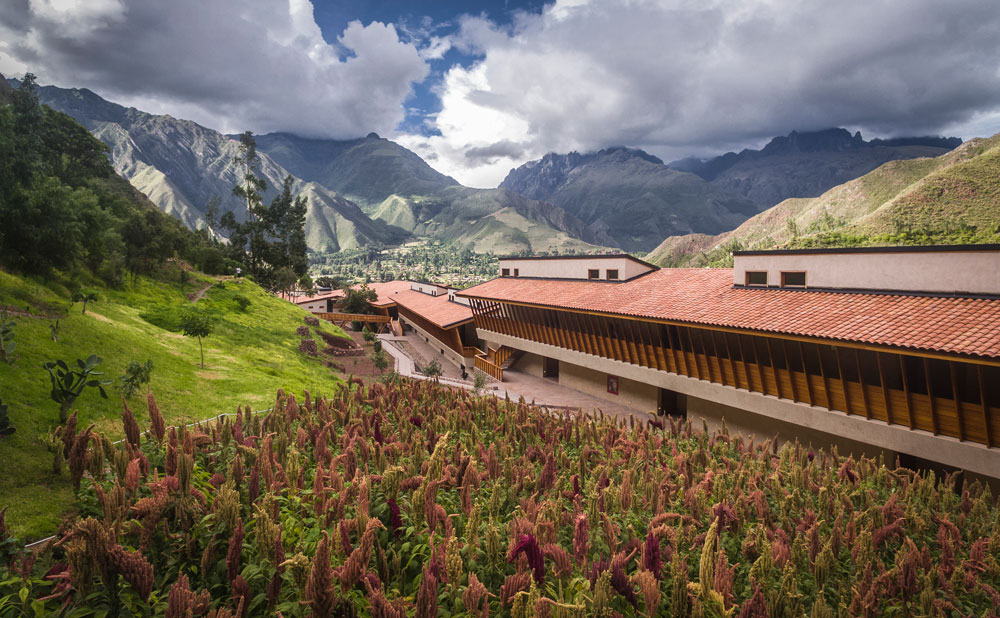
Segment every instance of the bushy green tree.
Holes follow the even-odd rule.
[[[0,360],[9,364],[13,364],[15,359],[13,355],[16,348],[15,334],[14,329],[18,323],[9,319],[6,307],[0,314]]]
[[[85,315],[87,307],[90,302],[94,302],[98,300],[97,294],[93,292],[81,291],[75,293],[72,298],[73,303],[82,302],[82,315]]]
[[[141,386],[150,382],[153,365],[152,360],[150,359],[143,363],[133,360],[128,363],[126,367],[125,372],[119,379],[120,387],[123,394],[127,397],[132,397]]]
[[[363,284],[358,288],[344,287],[344,300],[341,302],[344,313],[365,314],[369,314],[373,313],[373,309],[369,303],[376,301],[378,297],[377,293],[365,284]]]

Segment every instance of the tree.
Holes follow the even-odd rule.
[[[436,381],[443,373],[441,365],[439,361],[435,359],[430,361],[422,370],[423,375],[432,378]]]
[[[87,306],[89,302],[94,302],[98,300],[97,294],[92,292],[78,292],[73,295],[72,299],[73,303],[79,302],[83,302],[82,310],[82,314],[85,315]]]
[[[0,400],[0,437],[12,435],[15,431],[15,428],[8,415],[8,406]]]
[[[381,375],[389,365],[389,358],[387,353],[383,349],[379,348],[380,349],[373,349],[371,356],[374,365],[378,370]]]
[[[310,292],[314,290],[314,283],[311,277],[307,273],[301,276],[298,282],[300,289],[307,292]]]
[[[152,359],[143,363],[133,360],[128,363],[125,370],[125,374],[119,377],[122,393],[127,397],[132,397],[142,384],[149,384],[153,367]]]
[[[59,418],[61,424],[66,422],[70,408],[82,392],[85,387],[96,387],[103,398],[107,399],[107,394],[104,387],[111,384],[111,380],[100,380],[92,378],[104,374],[94,370],[104,359],[92,353],[86,360],[77,359],[78,370],[71,370],[67,364],[61,360],[45,362],[42,367],[48,371],[52,387],[50,395],[55,402],[60,404]]]
[[[201,368],[204,369],[204,355],[202,339],[208,336],[212,333],[214,326],[214,320],[206,313],[191,309],[183,314],[180,323],[180,327],[185,336],[192,336],[198,338],[201,355]]]
[[[344,313],[365,314],[373,313],[373,309],[369,303],[377,300],[379,294],[364,284],[357,288],[347,287],[343,288],[345,294],[342,306]]]

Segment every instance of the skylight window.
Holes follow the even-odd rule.
[[[806,271],[781,271],[781,287],[806,287]]]
[[[767,271],[747,271],[745,274],[745,285],[750,286],[767,286]]]

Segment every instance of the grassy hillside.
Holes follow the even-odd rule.
[[[170,283],[141,277],[123,290],[101,288],[99,282],[85,282],[83,289],[96,290],[99,297],[82,316],[80,303],[70,306],[71,291],[61,282],[28,279],[0,271],[0,306],[9,306],[15,320],[16,360],[12,365],[0,363],[0,399],[10,406],[9,413],[17,429],[11,437],[0,439],[0,508],[9,507],[7,520],[19,537],[37,538],[54,532],[63,513],[73,505],[73,493],[65,467],[61,476],[52,474],[52,456],[45,448],[45,435],[58,424],[58,405],[49,398],[50,382],[42,362],[61,359],[72,365],[93,352],[103,357],[103,378],[118,378],[129,361],[153,360],[151,387],[170,423],[188,422],[233,411],[234,401],[258,410],[270,406],[269,393],[280,387],[293,390],[328,391],[340,380],[320,360],[299,354],[295,329],[303,324],[304,311],[267,293],[250,281],[219,281],[192,273],[182,285],[175,269]],[[81,430],[94,422],[96,430],[117,439],[121,437],[121,394],[116,385],[108,390],[109,400],[101,399],[95,388],[87,389],[76,402]],[[200,290],[205,290],[196,307],[216,315],[214,333],[204,340],[205,369],[199,367],[199,342],[174,331],[178,317]],[[144,395],[136,395],[128,403],[145,427],[149,423]],[[240,311],[237,299],[241,295],[251,302],[246,311]],[[58,319],[58,341],[52,341],[50,327]],[[338,328],[324,324],[322,331],[343,336]]]
[[[662,266],[715,266],[728,264],[731,250],[808,247],[986,243],[1000,241],[1000,140],[999,134],[990,138],[972,140],[940,157],[888,162],[866,175],[833,188],[817,198],[789,199],[748,220],[734,230],[716,236],[694,235],[669,237],[646,258]]]

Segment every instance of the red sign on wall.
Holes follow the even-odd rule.
[[[618,395],[619,393],[619,378],[615,376],[609,375],[607,377],[607,392],[611,394]]]

